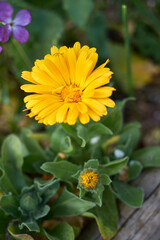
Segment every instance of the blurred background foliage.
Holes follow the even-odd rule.
[[[38,129],[40,130],[44,127],[33,120],[28,119],[22,111],[25,108],[23,102],[24,93],[19,89],[20,85],[25,82],[21,78],[21,72],[24,70],[30,70],[36,59],[42,59],[45,54],[49,53],[52,45],[60,46],[62,45],[73,46],[75,41],[80,41],[82,45],[86,44],[92,47],[96,47],[99,54],[99,64],[109,57],[110,61],[109,65],[114,72],[113,82],[117,90],[114,97],[118,99],[128,95],[128,83],[126,71],[126,53],[124,45],[124,39],[121,5],[126,4],[128,8],[128,23],[131,45],[132,75],[138,104],[135,111],[135,107],[127,110],[126,117],[129,120],[135,117],[137,120],[144,121],[144,133],[150,126],[154,133],[154,144],[160,144],[160,131],[158,127],[160,120],[160,113],[158,113],[158,107],[160,110],[160,98],[159,100],[160,91],[156,86],[160,87],[160,23],[160,0],[101,0],[20,0],[8,0],[15,9],[15,13],[22,8],[26,8],[30,10],[32,15],[32,20],[31,24],[27,26],[30,34],[29,41],[25,44],[21,45],[15,40],[11,40],[7,43],[3,44],[3,51],[0,57],[0,134],[0,142],[3,137],[11,132],[18,132],[22,127],[30,125],[31,129]],[[145,117],[150,115],[150,119]]]

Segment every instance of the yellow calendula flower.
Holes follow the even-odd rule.
[[[89,170],[85,172],[80,176],[81,181],[80,179],[80,183],[84,186],[83,187],[90,189],[92,189],[96,187],[99,179],[99,177],[98,173],[97,173],[93,170]]]
[[[23,85],[21,87],[24,91],[32,93],[24,98],[24,102],[26,103],[26,109],[30,110],[29,117],[34,117],[40,123],[48,125],[52,125],[56,123],[67,123],[70,125],[74,125],[77,121],[78,117],[82,124],[88,123],[91,119],[98,122],[102,116],[107,115],[107,110],[106,106],[110,107],[114,107],[115,105],[114,101],[109,98],[115,89],[105,85],[109,83],[113,73],[110,69],[105,67],[109,60],[94,70],[98,57],[98,55],[95,48],[90,48],[86,46],[81,47],[80,43],[76,42],[72,48],[68,48],[64,46],[59,49],[54,46],[51,49],[51,54],[46,55],[43,60],[36,60],[35,64],[31,72],[27,71],[22,71],[22,78],[32,83]]]

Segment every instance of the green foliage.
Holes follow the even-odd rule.
[[[73,228],[65,222],[61,223],[51,230],[42,230],[41,225],[44,219],[46,221],[56,218],[62,218],[82,215],[95,218],[101,233],[104,238],[112,238],[115,234],[117,230],[118,218],[116,203],[116,198],[129,205],[136,208],[141,207],[143,200],[143,190],[129,185],[130,181],[138,177],[144,167],[155,166],[159,166],[159,147],[150,147],[135,151],[140,139],[140,124],[136,122],[130,123],[123,126],[123,118],[122,111],[127,100],[123,100],[122,102],[118,102],[116,108],[109,111],[108,116],[103,119],[100,124],[91,122],[84,126],[79,123],[72,127],[65,124],[57,126],[47,131],[45,138],[48,142],[48,146],[46,150],[39,144],[40,135],[34,133],[28,129],[22,129],[20,140],[16,135],[11,135],[7,137],[2,145],[2,152],[0,162],[0,189],[3,195],[0,198],[0,206],[3,210],[0,215],[4,221],[0,230],[1,237],[5,236],[5,230],[2,228],[8,228],[9,233],[13,239],[24,239],[28,240],[33,238],[35,232],[52,240],[69,239],[75,239]],[[125,182],[118,180],[127,172]],[[87,178],[82,182],[82,176]],[[89,185],[94,178],[93,185]],[[91,172],[93,175],[86,175]],[[50,180],[43,180],[46,178]]]
[[[123,158],[118,160],[112,161],[104,165],[101,165],[100,168],[100,172],[103,173],[110,175],[108,176],[114,175],[116,174],[126,166],[129,158],[127,157]]]
[[[108,54],[108,49],[106,39],[106,20],[104,16],[100,11],[95,11],[91,16],[90,20],[87,25],[85,29],[86,33],[87,39],[91,45],[92,46],[96,47],[100,57],[106,59],[106,57]]]
[[[144,196],[143,189],[141,188],[136,188],[125,183],[118,181],[114,181],[113,184],[117,192],[117,197],[126,204],[132,207],[138,208],[142,206]]]
[[[22,146],[20,141],[18,137],[14,135],[9,135],[5,140],[2,146],[2,158],[0,164],[1,175],[0,176],[0,188],[3,193],[7,193],[11,192],[16,194],[20,192],[21,188],[25,186],[25,181],[22,172],[23,159],[22,156]]]
[[[64,217],[81,215],[81,214],[94,207],[95,205],[95,203],[81,199],[77,196],[74,194],[70,192],[65,188],[59,198],[53,203],[52,208],[52,216],[57,217]]]
[[[131,155],[131,158],[137,160],[141,163],[143,167],[159,167],[160,165],[160,147],[156,146],[154,147],[148,147],[138,150]]]
[[[13,223],[10,224],[8,228],[8,231],[13,238],[13,239],[18,240],[34,240],[31,236],[25,233],[25,234],[21,231],[19,229],[17,224],[13,222]]]
[[[121,129],[123,124],[123,118],[122,113],[119,108],[118,106],[116,107],[111,111],[109,113],[102,121],[103,124],[111,130],[114,134],[118,133]]]
[[[58,152],[69,153],[73,151],[73,147],[71,142],[71,138],[68,136],[67,135],[61,126],[59,126],[53,133],[51,137],[51,149],[52,147],[53,151]]]
[[[133,160],[132,159],[129,163],[128,174],[129,172],[129,180],[132,180],[138,177],[140,174],[143,168],[142,164],[140,162]]]
[[[49,233],[48,234],[45,230],[45,236],[50,240],[72,240],[76,239],[74,237],[74,233],[73,229],[70,225],[65,222],[63,222],[59,224]]]
[[[43,170],[50,173],[55,177],[61,179],[61,180],[66,182],[70,181],[74,181],[74,178],[71,176],[81,168],[78,166],[77,165],[65,160],[62,160],[58,162],[48,162],[43,164],[41,168]]]
[[[111,238],[116,234],[118,227],[118,213],[117,209],[116,202],[114,195],[110,190],[109,187],[106,187],[103,196],[103,203],[102,207],[97,206],[91,210],[84,214],[84,216],[92,217],[95,218],[101,234],[104,239]]]
[[[93,0],[80,0],[82,1],[76,0],[63,0],[64,9],[66,10],[68,14],[72,21],[80,27],[84,27],[86,23],[93,8]]]

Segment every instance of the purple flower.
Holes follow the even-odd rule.
[[[25,9],[19,11],[13,20],[12,19],[13,9],[10,4],[4,1],[3,1],[1,2],[0,3],[0,20],[4,25],[3,30],[1,34],[0,38],[2,42],[6,42],[8,41],[11,34],[12,32],[14,37],[14,38],[21,43],[26,43],[29,37],[29,33],[25,28],[24,26],[28,25],[31,21],[31,17],[32,18],[29,10],[25,10]]]

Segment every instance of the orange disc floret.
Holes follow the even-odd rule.
[[[88,189],[92,189],[96,187],[99,180],[99,176],[98,173],[97,173],[93,170],[89,170],[85,172],[80,176],[80,182],[82,185],[84,187]]]

